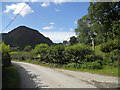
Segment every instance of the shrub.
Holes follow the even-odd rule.
[[[79,69],[80,68],[80,64],[76,63],[72,62],[74,63],[69,63],[65,66],[69,68],[74,68]]]
[[[87,46],[82,44],[77,44],[72,46],[66,47],[65,52],[65,58],[68,60],[66,61],[70,60],[68,61],[73,62],[79,63],[78,62],[80,63],[83,62],[86,56],[87,55],[91,55],[92,54],[92,50]]]
[[[116,49],[112,51],[111,52],[106,54],[105,57],[105,65],[113,66],[117,66],[117,65],[116,61],[117,63],[120,59],[120,50]],[[115,65],[115,63],[116,63],[116,64]]]
[[[3,48],[0,48],[1,49],[0,52],[2,52],[2,63],[4,67],[6,67],[10,66],[11,60],[10,53],[9,55],[10,47],[9,45],[5,45],[3,42],[0,46],[1,47]]]
[[[119,49],[120,51],[120,47],[119,40],[115,39],[117,40],[111,40],[110,42],[110,40],[107,42],[102,44],[100,49],[102,52],[109,53],[115,49]]]
[[[33,48],[29,45],[27,45],[26,47],[25,45],[24,51],[28,51],[27,52],[31,50]]]
[[[103,67],[100,63],[99,59],[98,61],[90,62],[83,63],[81,66],[82,69],[102,69]]]

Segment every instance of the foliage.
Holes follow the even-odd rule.
[[[83,44],[77,44],[73,46],[66,47],[65,52],[65,60],[66,58],[68,62],[68,60],[71,62],[82,63],[84,60],[86,55],[91,54],[92,54],[92,53],[91,49],[87,46]]]
[[[102,69],[104,67],[98,62],[100,61],[95,61],[93,62],[87,62],[82,64],[81,67],[83,69]]]
[[[33,48],[29,45],[27,45],[26,47],[25,45],[24,51],[29,51]]]
[[[12,66],[6,67],[1,68],[3,69],[2,72],[2,87],[3,89],[10,88],[20,88],[19,77],[16,67],[15,67],[11,65]]]
[[[75,36],[71,36],[73,37],[70,37],[69,43],[71,44],[69,45],[73,45],[77,43],[78,43],[77,38]]]
[[[68,41],[64,40],[63,42],[64,43],[62,44],[67,46],[68,45]]]
[[[120,26],[120,24],[117,23],[120,23],[120,16],[119,18],[120,14],[120,9],[119,5],[120,7],[120,2],[94,2],[96,3],[90,2],[90,5],[88,9],[88,15],[91,21],[91,23],[97,28],[95,29],[100,28],[96,31],[99,31],[99,36],[103,36],[105,38],[103,38],[105,42],[110,38],[113,39],[118,38],[118,35],[120,35],[119,31],[118,33]],[[97,23],[99,25],[94,25],[95,24]]]
[[[33,60],[37,55],[33,52],[31,51],[27,52],[21,51],[17,51],[19,52],[11,52],[10,54],[12,59],[24,61],[25,60],[29,60],[27,59]]]
[[[40,45],[36,45],[34,50],[33,51],[37,54],[39,55],[39,61],[45,61],[47,58],[47,53],[48,45],[46,44],[38,44]]]
[[[83,16],[81,19],[78,20],[78,26],[75,30],[77,37],[78,41],[81,43],[86,43],[87,44],[91,42],[90,33],[90,18],[89,20],[88,15]]]
[[[65,61],[63,51],[64,53],[64,47],[66,46],[62,45],[58,45],[50,47],[49,51],[48,49],[50,60],[52,60],[52,62],[57,63],[63,64],[67,61]]]
[[[18,46],[16,47],[10,47],[10,51],[13,52],[21,50],[20,49]]]
[[[106,53],[110,53],[111,51],[115,49],[119,49],[120,51],[120,47],[119,40],[117,39],[115,40],[110,40],[107,42],[102,44],[101,47],[101,51]]]
[[[35,46],[34,52],[37,54],[43,54],[41,53],[45,51],[46,49],[47,51],[48,45],[47,44],[39,44]]]
[[[68,63],[65,67],[69,68],[73,68],[80,69],[80,64],[76,63],[72,62],[74,63]]]
[[[9,54],[10,48],[10,46],[9,45],[5,45],[3,42],[1,45],[0,43],[0,47],[3,47],[1,48],[0,49],[2,50],[0,50],[2,53],[2,61],[3,67],[7,67],[10,66],[11,60],[11,58]]]

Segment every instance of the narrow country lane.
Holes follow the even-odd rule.
[[[17,67],[20,77],[20,82],[21,88],[112,88],[110,87],[116,88],[118,85],[118,78],[114,77],[105,76],[101,75],[93,74],[86,72],[75,71],[59,69],[46,67],[41,66],[28,63],[12,61],[12,64]]]

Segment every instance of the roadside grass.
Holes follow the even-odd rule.
[[[105,75],[109,76],[118,77],[118,67],[116,67],[104,66],[103,69],[77,69],[63,66],[54,67],[50,67],[48,63],[47,64],[43,64],[35,62],[30,61],[32,62],[28,61],[21,61],[17,60],[13,60],[11,61],[16,61],[23,62],[30,63],[42,66],[46,67],[55,68],[62,69],[71,70],[85,72],[89,72],[95,74]]]
[[[3,67],[2,70],[2,87],[3,89],[8,88],[20,88],[19,76],[17,71],[16,67],[15,67],[11,65],[10,67]]]

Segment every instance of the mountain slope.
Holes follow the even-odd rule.
[[[47,43],[48,45],[52,45],[53,43],[51,40],[40,33],[36,30],[29,28],[25,26],[21,26],[19,27],[18,27],[7,33],[2,34],[2,38],[4,42],[4,43],[8,44],[12,46],[18,46],[22,49],[27,45],[29,45],[33,47],[38,44],[43,43]]]

